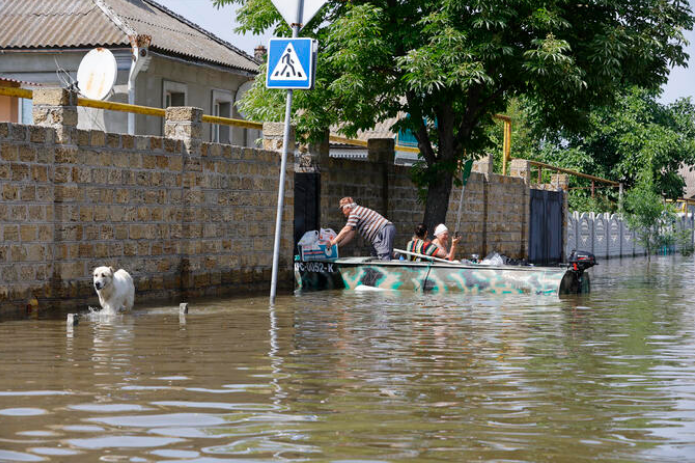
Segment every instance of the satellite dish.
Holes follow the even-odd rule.
[[[116,81],[117,73],[117,65],[116,60],[112,53],[107,49],[103,48],[96,48],[87,53],[80,63],[77,74],[78,87],[82,95],[88,98],[98,100],[102,100],[108,96],[112,89]]]

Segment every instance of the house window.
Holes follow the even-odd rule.
[[[212,90],[212,114],[215,116],[224,117],[228,118],[232,116],[232,96],[231,92],[218,90]],[[211,142],[227,144],[232,143],[230,126],[215,124],[211,124]]]
[[[186,106],[187,96],[187,88],[186,84],[164,80],[163,83],[163,107],[166,108],[176,106]]]

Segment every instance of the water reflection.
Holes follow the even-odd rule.
[[[1,461],[125,460],[134,461],[374,461],[687,461],[695,454],[695,354],[692,349],[695,308],[692,286],[695,266],[692,259],[655,258],[648,264],[642,259],[604,262],[593,271],[593,294],[573,297],[436,297],[414,294],[333,292],[281,297],[268,308],[267,297],[194,303],[183,320],[176,308],[158,307],[106,319],[96,316],[84,317],[78,326],[66,326],[65,318],[0,321],[0,447]]]

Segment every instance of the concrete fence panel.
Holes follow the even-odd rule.
[[[578,247],[578,229],[579,215],[576,211],[568,216],[567,219],[566,237],[565,256],[569,257],[572,251],[576,250]]]
[[[622,221],[618,215],[614,214],[608,216],[608,257],[618,257],[622,255],[622,243],[623,225]]]
[[[622,252],[621,256],[635,256],[635,240],[634,231],[630,230],[625,221],[621,219],[622,237],[622,247],[621,245]]]
[[[593,213],[580,213],[578,220],[578,225],[577,230],[578,232],[577,249],[594,253],[594,232]]]
[[[638,244],[635,233],[630,230],[625,220],[618,214],[608,214],[582,213],[574,212],[568,218],[566,227],[567,241],[566,249],[567,255],[574,249],[586,251],[594,253],[597,258],[628,257],[645,254],[645,249]],[[680,213],[673,227],[673,231],[681,233],[685,230],[688,230],[691,243],[695,243],[695,214],[686,214]],[[681,249],[677,243],[676,250]]]
[[[605,214],[594,214],[594,254],[598,257],[604,258],[608,256],[608,221]]]

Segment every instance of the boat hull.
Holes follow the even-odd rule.
[[[361,287],[391,290],[437,293],[492,294],[543,294],[552,295],[585,293],[589,291],[589,275],[563,267],[531,267],[440,264],[394,261],[389,262],[371,261],[366,258],[347,258],[329,262],[295,262],[295,279],[298,287],[304,290],[317,290],[342,288],[355,290]]]

